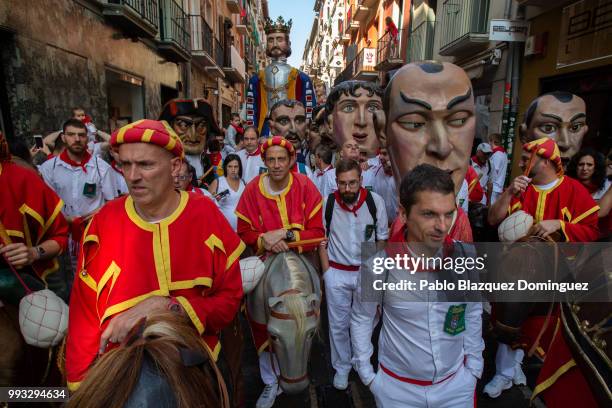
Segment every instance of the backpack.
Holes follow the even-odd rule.
[[[326,236],[329,237],[329,230],[331,223],[333,212],[335,204],[335,193],[331,193],[328,197],[325,210],[325,216]],[[367,192],[365,201],[367,205],[368,209],[373,220],[374,227],[375,239],[376,241],[377,214],[376,216],[377,211],[375,202],[370,190],[366,190]]]

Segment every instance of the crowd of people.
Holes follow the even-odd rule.
[[[236,318],[243,296],[238,259],[291,251],[302,254],[320,274],[328,316],[334,388],[345,391],[353,368],[381,407],[473,407],[476,383],[483,373],[482,303],[455,305],[436,301],[401,304],[361,300],[362,243],[407,242],[407,252],[435,255],[448,240],[467,243],[496,240],[496,226],[519,209],[534,217],[531,235],[568,242],[588,242],[609,239],[612,165],[610,158],[581,144],[587,131],[586,106],[581,97],[560,91],[540,96],[530,105],[520,129],[522,174],[510,180],[508,156],[498,132],[474,142],[476,116],[471,82],[463,70],[450,63],[423,62],[404,65],[384,89],[365,81],[347,81],[337,85],[311,113],[298,100],[282,100],[269,108],[269,136],[234,113],[224,130],[218,125],[210,105],[202,99],[175,99],[166,104],[158,120],[140,120],[117,129],[110,135],[96,129],[83,108],[75,108],[60,130],[45,136],[43,148],[22,149],[16,139],[2,140],[0,218],[12,241],[1,243],[2,262],[13,267],[32,267],[32,276],[43,281],[59,267],[53,260],[65,251],[63,293],[70,293],[70,315],[66,347],[66,374],[69,388],[76,391],[96,357],[124,343],[139,319],[167,309],[188,318],[228,374],[226,379],[237,395],[239,377],[219,334]],[[492,331],[515,334],[499,337],[495,376],[483,389],[493,399],[515,384],[527,383],[521,367],[526,352],[537,342],[543,366],[534,392],[551,407],[598,405],[579,366],[562,359],[563,333],[549,324],[550,336],[533,336],[494,318]],[[274,350],[280,346],[265,326],[250,320],[264,387],[256,407],[272,407],[278,394],[283,365]],[[381,322],[377,368],[371,365],[373,329]],[[456,316],[464,326],[449,327],[449,316]],[[558,307],[547,317],[560,320]]]

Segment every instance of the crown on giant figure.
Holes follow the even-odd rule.
[[[266,17],[264,28],[265,33],[268,34],[278,32],[289,34],[292,26],[292,18],[286,22],[282,16],[279,16],[276,21],[274,21],[268,17]]]

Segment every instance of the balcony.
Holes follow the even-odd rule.
[[[246,17],[241,17],[238,23],[235,27],[239,34],[243,36],[247,36],[248,34],[248,21]]]
[[[161,0],[161,8],[162,12],[160,38],[158,42],[158,48],[161,54],[168,60],[176,63],[189,61],[191,59],[190,48],[190,37],[188,21],[188,17],[180,5],[174,0]]]
[[[407,58],[407,62],[430,60],[433,58],[433,42],[435,29],[434,28],[434,22],[425,20],[421,22],[418,26],[413,29],[410,36],[410,43]]]
[[[212,30],[205,20],[203,16],[199,15],[190,15],[189,17],[192,35],[191,38],[191,52],[194,59],[201,64],[208,73],[215,78],[220,78],[224,77],[222,67],[216,63],[213,44],[215,40]]]
[[[334,85],[337,85],[342,82],[349,80],[356,80],[375,81],[378,77],[378,73],[376,70],[376,61],[377,49],[373,48],[363,48],[356,56],[353,60],[348,63],[346,67],[335,80]]]
[[[347,13],[346,22],[347,20],[346,30],[346,34],[350,35],[355,33],[358,31],[360,26],[359,21],[357,21],[353,18],[355,10],[355,6],[353,3],[349,9]]]
[[[229,61],[226,61],[226,65],[223,66],[223,71],[227,80],[233,83],[245,83],[245,63],[237,49],[233,46],[231,46],[230,51],[230,56]]]
[[[365,23],[367,18],[369,14],[370,9],[366,6],[359,4],[355,7],[355,9],[353,18],[357,21],[363,23]]]
[[[240,13],[240,8],[239,1],[237,0],[226,0],[226,4],[228,8],[231,13]]]
[[[402,28],[394,39],[390,32],[388,32],[378,39],[376,53],[378,63],[375,68],[380,71],[384,71],[384,72],[403,66],[403,61],[401,57],[401,41],[404,30]]]
[[[158,0],[109,0],[104,5],[103,14],[107,20],[117,26],[127,34],[132,37],[153,38],[157,35],[159,27],[159,5]]]
[[[439,14],[438,27],[436,28],[440,30],[440,47],[439,54],[445,56],[455,56],[468,55],[486,48],[489,43],[489,32],[488,22],[489,0],[467,0],[463,1],[455,0],[445,0],[442,6],[442,10]]]

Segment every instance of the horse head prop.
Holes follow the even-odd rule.
[[[191,407],[230,408],[229,400],[225,383],[208,347],[187,320],[173,313],[167,312],[140,321],[131,331],[121,346],[108,352],[99,358],[89,370],[87,376],[70,400],[66,407],[93,408],[134,408],[144,406],[154,406],[162,408]]]
[[[294,394],[303,391],[309,384],[307,370],[312,340],[317,331],[319,321],[321,294],[319,278],[312,265],[302,256],[290,251],[270,256],[265,262],[266,268],[264,275],[247,300],[249,318],[257,324],[265,325],[272,354],[276,355],[280,371],[279,384],[285,393]]]

